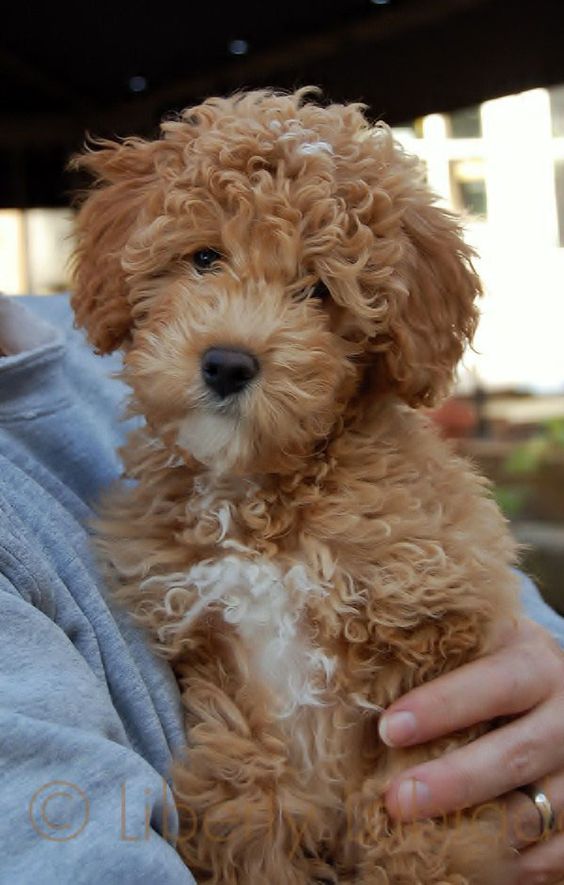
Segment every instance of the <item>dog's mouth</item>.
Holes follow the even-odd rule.
[[[246,401],[248,394],[240,393],[234,393],[222,398],[209,394],[206,390],[199,400],[197,409],[201,412],[236,421],[242,421],[244,417],[244,402]]]
[[[187,452],[202,464],[219,469],[228,468],[240,458],[242,451],[243,421],[238,403],[234,397],[231,402],[226,400],[214,404],[212,408],[198,408],[191,411],[180,421],[177,436],[177,446]]]
[[[216,346],[206,349],[200,360],[201,387],[196,402],[179,423],[177,439],[178,446],[202,463],[214,467],[229,467],[243,456],[246,436],[245,406],[260,374],[260,365],[255,355],[248,351],[226,346]]]
[[[178,424],[177,443],[179,448],[186,451],[199,462],[216,470],[228,470],[245,455],[249,428],[245,405],[249,403],[249,398],[258,376],[258,363],[250,354],[225,348],[210,348],[201,359],[201,381],[199,393],[189,410]]]

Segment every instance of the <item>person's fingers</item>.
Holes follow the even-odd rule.
[[[442,815],[456,810],[481,804],[526,784],[540,780],[551,772],[564,767],[564,747],[562,714],[562,702],[559,698],[557,703],[545,703],[534,711],[442,757],[417,766],[404,772],[392,782],[386,794],[386,806],[393,817],[403,819]]]
[[[564,833],[556,833],[545,841],[541,842],[525,851],[517,858],[516,867],[517,872],[514,881],[514,885],[561,885],[564,881]]]
[[[556,683],[560,689],[564,683],[564,657],[559,650],[546,642],[546,637],[527,625],[520,632],[518,641],[493,654],[477,660],[415,689],[398,700],[384,713],[379,722],[379,731],[382,739],[388,746],[412,746],[484,721],[529,710],[547,698],[553,692]]]
[[[499,812],[499,821],[505,841],[512,847],[522,851],[538,842],[542,831],[542,823],[541,816],[531,797],[523,792],[519,791],[514,791],[500,798],[498,802]],[[553,834],[564,834],[564,770],[536,782],[535,787],[546,795],[552,807],[554,815],[554,827]],[[553,836],[542,836],[543,841]]]

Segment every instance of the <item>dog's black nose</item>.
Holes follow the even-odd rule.
[[[251,354],[240,350],[219,347],[210,349],[204,353],[201,363],[202,374],[206,385],[223,399],[230,395],[241,392],[259,372],[259,364],[256,358]]]

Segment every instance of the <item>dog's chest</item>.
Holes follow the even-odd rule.
[[[281,720],[290,717],[301,708],[322,705],[324,692],[335,667],[334,659],[312,643],[305,610],[309,595],[322,593],[323,589],[311,581],[304,566],[296,564],[286,569],[264,557],[249,559],[239,552],[199,563],[191,568],[187,577],[198,593],[189,616],[198,617],[211,605],[237,633],[245,647],[249,660],[252,677],[270,691],[272,710]]]
[[[190,603],[183,617],[184,629],[213,609],[237,634],[245,648],[252,677],[269,691],[272,712],[280,719],[291,718],[299,709],[323,705],[323,697],[336,665],[335,659],[314,642],[307,616],[307,602],[314,596],[318,598],[328,595],[322,578],[312,573],[299,551],[270,559],[252,548],[252,537],[242,531],[237,514],[243,494],[252,507],[254,489],[247,484],[234,495],[232,488],[206,486],[202,484],[190,501],[189,509],[197,524],[200,519],[206,522],[208,540],[210,523],[215,525],[215,553],[197,562],[183,575],[171,575],[164,596],[177,592],[180,583],[189,590]]]

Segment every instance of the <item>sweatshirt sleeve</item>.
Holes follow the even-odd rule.
[[[18,589],[0,574],[0,843],[2,847],[0,878],[2,882],[35,883],[121,883],[157,882],[161,884],[189,885],[194,881],[172,846],[177,828],[177,817],[168,785],[150,765],[122,739],[123,729],[106,690],[63,630],[45,613],[27,601]]]
[[[523,573],[520,573],[522,595],[521,596],[523,609],[526,615],[548,631],[559,643],[564,649],[564,618],[548,605],[543,599],[537,588],[531,579]]]

